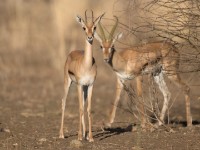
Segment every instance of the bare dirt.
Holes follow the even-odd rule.
[[[78,102],[76,86],[72,85],[68,96],[65,117],[65,139],[58,139],[61,115],[61,100],[63,92],[63,81],[62,74],[50,65],[50,60],[30,55],[22,53],[11,55],[5,51],[0,54],[5,64],[8,63],[10,68],[2,70],[0,81],[0,149],[5,150],[16,149],[20,150],[27,149],[40,149],[49,150],[66,149],[73,150],[78,149],[91,150],[151,150],[200,150],[200,112],[199,87],[193,85],[199,81],[199,74],[196,72],[190,82],[191,91],[191,104],[194,126],[189,130],[185,125],[185,107],[181,92],[170,110],[170,114],[171,123],[166,126],[172,128],[174,132],[167,131],[165,127],[161,127],[153,131],[148,131],[141,130],[137,122],[131,114],[122,109],[118,109],[115,122],[111,128],[104,131],[101,128],[102,121],[106,120],[114,99],[115,83],[115,77],[108,67],[98,61],[99,71],[97,79],[94,88],[92,107],[93,123],[93,128],[94,144],[87,141],[77,142],[78,120],[79,116],[78,107]],[[122,108],[126,106],[126,101],[122,102],[128,97],[123,93],[121,102]],[[172,97],[177,94],[176,88],[171,86],[173,92]],[[15,64],[15,60],[19,59],[21,59],[20,63]],[[100,58],[100,53],[97,51],[96,58]],[[182,75],[187,79],[191,76],[189,75]],[[133,128],[137,130],[132,131]],[[69,132],[66,132],[67,128]],[[162,96],[160,100],[162,101]]]

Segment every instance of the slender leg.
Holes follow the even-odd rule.
[[[142,118],[141,122],[141,126],[144,127],[145,127],[146,121],[145,110],[144,106],[144,102],[142,98],[142,76],[138,76],[136,79],[137,91],[138,98],[139,100],[141,117]]]
[[[66,103],[67,96],[68,94],[69,88],[71,84],[71,80],[69,76],[68,75],[68,74],[65,75],[64,86],[64,96],[62,100],[62,111],[61,124],[59,138],[64,138],[63,127],[64,119],[64,115]]]
[[[160,116],[160,121],[159,119],[158,125],[162,125],[163,124],[166,111],[168,109],[168,105],[171,95],[171,93],[170,93],[166,84],[164,80],[163,73],[161,72],[158,76],[154,76],[155,81],[158,85],[160,90],[162,93],[164,97],[164,101],[162,109]]]
[[[83,92],[83,98],[82,96],[83,100],[82,98],[83,108],[83,112],[85,109],[84,110],[85,106],[85,103],[87,99],[88,95],[88,86],[82,86]],[[86,136],[86,131],[85,120],[84,111],[83,113],[82,120],[83,133],[83,137],[85,140]]]
[[[187,85],[183,82],[178,74],[174,73],[173,75],[168,75],[168,77],[172,82],[173,80],[175,84],[182,89],[185,95],[186,112],[187,126],[190,127],[192,126],[192,118],[191,114],[190,101],[189,93],[190,89],[188,86],[189,85]]]
[[[189,94],[190,88],[181,80],[180,76],[176,71],[179,65],[179,61],[177,59],[171,60],[169,60],[166,56],[166,60],[163,61],[163,68],[165,71],[165,72],[169,79],[177,85],[178,85],[178,87],[182,89],[185,95],[186,112],[187,126],[190,127],[192,126],[192,120],[190,104],[190,99]],[[173,56],[174,58],[178,58],[180,56],[176,53],[174,53]]]
[[[85,102],[86,100],[84,98],[84,88],[83,90],[82,103],[83,110],[82,121],[82,129],[83,133],[82,131],[83,135],[82,137],[85,139],[86,130],[85,123],[85,118],[84,114]]]
[[[82,119],[84,118],[84,114],[83,101],[82,103],[83,99],[83,89],[81,85],[77,85],[78,90],[79,104],[79,109],[80,117],[79,115],[80,118],[79,125],[78,140],[82,140],[83,135],[82,130]]]
[[[87,110],[88,114],[89,128],[89,133],[88,138],[89,142],[93,142],[94,140],[93,141],[92,130],[92,124],[91,109],[91,105],[92,97],[93,85],[92,85],[88,87],[88,105]]]
[[[116,93],[114,104],[113,106],[109,120],[109,123],[106,124],[106,126],[111,127],[111,125],[114,121],[115,116],[118,103],[121,95],[121,92],[123,88],[122,80],[121,82],[119,78],[117,78]]]

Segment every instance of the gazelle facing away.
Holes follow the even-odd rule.
[[[135,78],[136,78],[137,89],[137,93],[139,98],[140,104],[141,118],[142,116],[141,122],[141,126],[145,127],[146,121],[144,111],[144,105],[141,100],[142,92],[142,74],[148,74],[152,75],[164,97],[164,101],[162,109],[159,117],[158,125],[162,125],[164,120],[165,115],[171,95],[166,84],[164,80],[163,73],[173,82],[179,86],[184,92],[185,96],[186,110],[187,126],[192,126],[192,119],[190,109],[189,87],[183,82],[182,82],[180,77],[178,73],[179,60],[180,56],[178,52],[174,46],[168,42],[161,42],[145,44],[145,45],[128,49],[125,49],[121,51],[117,51],[114,47],[114,42],[122,37],[122,33],[113,36],[115,31],[118,24],[118,18],[116,17],[116,22],[111,31],[108,38],[105,35],[104,29],[99,22],[100,35],[96,33],[95,38],[100,42],[103,54],[104,61],[108,63],[116,74],[117,76],[117,82],[115,99],[114,103],[109,120],[109,122],[105,125],[110,126],[114,121],[115,115],[121,92],[123,88],[123,84],[125,80],[129,80]]]
[[[78,90],[79,104],[80,118],[78,136],[78,140],[82,140],[82,138],[85,138],[86,130],[84,119],[84,105],[86,100],[88,100],[88,107],[87,107],[89,126],[89,132],[88,139],[91,143],[93,140],[91,128],[92,124],[91,119],[91,99],[92,95],[93,85],[94,82],[96,77],[97,69],[93,56],[92,47],[93,40],[95,31],[96,31],[96,26],[103,16],[105,14],[100,15],[94,22],[93,19],[93,11],[92,14],[92,21],[88,22],[87,19],[87,11],[85,11],[85,21],[79,16],[77,16],[77,20],[81,25],[83,29],[86,34],[85,50],[83,51],[75,50],[77,51],[72,51],[68,56],[65,64],[64,71],[64,96],[62,100],[62,117],[61,122],[60,133],[59,137],[64,139],[63,128],[64,118],[65,106],[69,88],[72,82],[76,82]]]

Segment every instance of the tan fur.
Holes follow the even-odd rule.
[[[88,142],[93,142],[92,130],[91,111],[91,100],[92,96],[93,84],[95,80],[97,72],[97,68],[93,57],[92,48],[93,38],[97,23],[98,23],[103,16],[104,14],[100,16],[93,22],[92,18],[92,23],[88,23],[87,21],[86,10],[85,14],[86,20],[84,21],[81,17],[77,16],[77,20],[81,25],[86,34],[86,38],[85,49],[84,51],[72,51],[68,56],[65,64],[64,73],[64,96],[62,100],[62,117],[61,122],[60,133],[59,137],[64,138],[63,128],[64,118],[65,106],[69,88],[72,82],[75,82],[77,85],[79,101],[79,107],[80,119],[79,123],[78,140],[82,140],[82,138],[85,138],[86,132],[84,112],[84,105],[86,100],[88,100],[88,107],[87,107],[89,127],[89,131],[87,139],[90,141]],[[93,11],[92,14],[93,16]]]
[[[163,123],[166,110],[167,109],[170,96],[168,93],[166,85],[161,75],[162,71],[170,80],[176,84],[183,90],[185,94],[186,106],[186,111],[187,125],[192,127],[192,119],[190,109],[189,87],[183,82],[182,82],[180,77],[178,73],[179,60],[180,56],[178,52],[174,46],[169,42],[160,42],[150,43],[143,45],[127,49],[124,49],[120,51],[113,49],[115,41],[121,37],[121,34],[117,35],[110,40],[106,39],[105,41],[97,34],[95,34],[96,39],[99,41],[102,47],[103,57],[106,62],[109,63],[113,70],[116,74],[118,79],[117,84],[116,95],[114,105],[112,109],[108,124],[106,125],[110,126],[113,122],[115,117],[116,111],[117,106],[123,86],[119,81],[124,82],[124,81],[136,78],[137,84],[137,91],[141,106],[140,105],[141,113],[141,117],[142,117],[141,121],[142,126],[145,126],[146,122],[144,106],[143,102],[141,98],[142,94],[142,75],[147,74],[151,74],[154,76],[160,76],[157,80],[157,85],[158,84],[164,97],[164,102],[161,117],[160,115],[159,126]]]

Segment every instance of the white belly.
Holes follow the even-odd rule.
[[[84,85],[89,85],[93,84],[94,80],[94,77],[89,75],[86,75],[82,77],[79,79],[79,84]]]
[[[122,79],[125,80],[130,80],[134,78],[135,76],[133,74],[129,74],[122,72],[116,72],[117,76]]]

